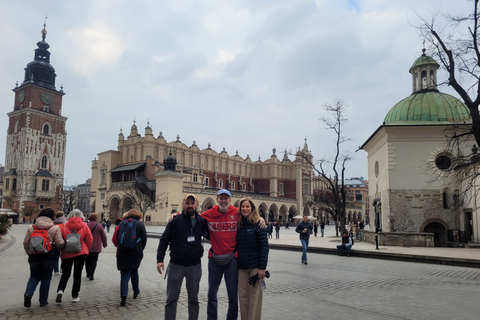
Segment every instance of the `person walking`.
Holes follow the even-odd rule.
[[[28,255],[28,261],[30,268],[30,274],[24,295],[24,305],[27,309],[31,307],[31,300],[39,282],[41,281],[39,297],[40,307],[45,307],[48,303],[48,298],[53,269],[56,261],[58,264],[59,251],[57,250],[64,246],[64,241],[59,227],[54,224],[55,214],[51,208],[46,208],[40,212],[35,224],[28,227],[23,243],[25,251]],[[48,239],[43,239],[51,243],[51,249],[47,252],[43,250],[37,254],[33,248],[30,248],[32,234],[44,231],[45,229],[48,235]],[[8,291],[8,288],[3,289]]]
[[[93,239],[92,245],[89,249],[89,253],[86,258],[85,263],[86,275],[90,280],[94,280],[94,275],[97,265],[98,257],[102,250],[102,245],[104,249],[108,245],[105,231],[101,224],[97,223],[98,215],[97,213],[91,213],[89,217],[89,222],[87,225],[91,231]]]
[[[248,320],[261,319],[262,315],[262,310],[263,292],[260,283],[250,285],[249,279],[252,278],[259,281],[264,281],[267,265],[269,248],[266,230],[259,225],[260,217],[257,209],[251,198],[245,198],[240,200],[239,207],[237,237],[238,263],[238,293],[239,297],[241,320]]]
[[[321,238],[322,237],[324,237],[325,227],[325,222],[322,220],[320,223]]]
[[[275,223],[276,239],[279,239],[280,228],[281,226],[279,221],[277,220]]]
[[[56,302],[61,304],[64,291],[72,271],[72,266],[74,271],[73,276],[72,297],[74,302],[80,301],[79,294],[81,287],[81,277],[86,257],[93,242],[93,238],[89,228],[87,226],[84,221],[84,214],[78,209],[74,209],[69,214],[67,223],[62,228],[62,237],[67,241],[66,248],[62,249],[60,254],[62,261],[62,275],[57,288],[57,293]],[[80,235],[79,242],[79,252],[68,252],[68,236],[73,233]]]
[[[273,224],[272,222],[268,222],[267,228],[268,238],[271,239],[272,239],[273,229]]]
[[[107,233],[109,233],[111,225],[111,223],[109,219],[108,221],[107,219],[106,224]]]
[[[312,225],[308,220],[308,215],[304,214],[303,217],[303,221],[299,222],[296,228],[296,232],[300,234],[301,235],[299,235],[303,250],[302,257],[302,263],[306,265],[307,264],[307,252],[309,241],[310,234],[312,233]]]
[[[188,320],[194,320],[198,319],[199,313],[199,303],[198,299],[199,287],[202,274],[201,261],[204,250],[201,242],[202,237],[206,237],[208,230],[205,219],[201,218],[197,211],[198,203],[196,196],[192,194],[187,194],[183,201],[183,209],[181,214],[174,217],[172,221],[168,223],[159,242],[157,253],[157,270],[161,275],[165,270],[164,259],[167,248],[170,246],[170,262],[167,268],[166,277],[167,275],[167,296],[164,314],[164,319],[176,319],[177,305],[184,277],[186,280],[186,286],[188,297]]]
[[[314,236],[317,237],[318,229],[318,225],[316,220],[314,223],[313,229],[314,231]]]
[[[120,294],[121,298],[120,306],[126,306],[126,299],[128,295],[128,284],[131,278],[133,290],[133,298],[136,299],[140,292],[139,285],[139,278],[138,269],[143,258],[143,251],[147,243],[147,236],[145,226],[141,221],[143,214],[137,210],[131,209],[123,215],[123,219],[119,225],[116,228],[112,238],[113,243],[117,249],[116,257],[117,261],[117,268],[120,272],[121,276]],[[124,241],[132,242],[134,240],[133,248],[126,248],[127,246]]]

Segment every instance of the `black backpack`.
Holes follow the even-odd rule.
[[[118,249],[125,251],[133,250],[141,240],[140,236],[137,239],[135,223],[138,221],[135,219],[127,219],[122,221],[119,227],[118,232]]]

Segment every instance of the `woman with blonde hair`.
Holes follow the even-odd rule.
[[[57,293],[56,302],[61,304],[64,291],[73,269],[73,284],[71,294],[74,302],[80,301],[79,294],[81,286],[81,276],[86,257],[93,242],[93,238],[90,230],[84,222],[84,216],[81,210],[75,209],[69,213],[67,222],[61,229],[62,236],[66,243],[60,254],[62,261],[61,267],[62,271],[62,275],[57,288]],[[71,233],[79,235],[79,239],[78,250],[73,250],[68,247],[69,242],[68,237]]]
[[[131,209],[123,215],[123,220],[116,228],[112,240],[117,249],[117,268],[120,272],[121,276],[121,306],[125,306],[128,293],[128,284],[131,278],[133,290],[133,297],[135,300],[140,292],[139,287],[139,280],[138,269],[143,258],[143,251],[147,242],[147,236],[145,226],[141,221],[143,214],[137,210]]]
[[[259,225],[260,217],[256,207],[251,198],[245,198],[240,201],[239,206],[237,237],[238,265],[238,291],[240,306],[241,320],[261,319],[262,309],[263,292],[259,283],[265,276],[269,250],[266,230]],[[255,281],[251,286],[249,281],[252,276]]]

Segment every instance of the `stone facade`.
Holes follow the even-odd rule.
[[[302,157],[302,153],[310,155],[306,141],[303,149],[299,150],[293,162],[285,152],[282,160],[278,159],[274,148],[270,159],[253,161],[249,157],[243,158],[237,154],[229,155],[225,149],[218,153],[209,146],[205,149],[200,150],[194,142],[189,147],[178,138],[174,141],[168,143],[161,133],[155,138],[149,125],[145,129],[145,135],[141,136],[134,122],[127,139],[122,132],[119,134],[117,150],[110,150],[98,154],[98,158],[92,162],[90,209],[113,221],[133,206],[133,202],[128,190],[133,184],[139,186],[154,199],[154,208],[148,210],[145,215],[146,224],[165,224],[171,211],[180,211],[184,194],[192,192],[198,196],[202,212],[216,203],[216,192],[223,187],[232,191],[232,204],[244,197],[251,197],[266,220],[287,220],[298,214],[320,215],[309,204],[313,190],[313,169]],[[169,154],[176,159],[176,174],[165,173],[163,161]]]

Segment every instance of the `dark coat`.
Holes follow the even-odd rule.
[[[157,253],[157,263],[163,262],[168,245],[170,245],[170,260],[172,263],[186,267],[200,264],[204,251],[201,241],[202,237],[206,237],[207,227],[206,220],[200,217],[196,211],[195,216],[196,221],[193,230],[192,227],[191,218],[184,213],[176,216],[173,219],[166,227],[159,242]],[[194,236],[195,240],[189,242],[187,237]]]
[[[118,230],[119,226],[117,226],[113,235],[112,241],[117,248],[117,270],[133,270],[138,269],[143,258],[143,251],[147,243],[147,236],[145,227],[142,222],[137,220],[135,224],[137,238],[140,237],[141,241],[139,241],[135,249],[127,251],[118,250]]]
[[[305,224],[302,220],[297,226],[296,228],[296,232],[300,234],[300,239],[307,240],[309,240],[309,238],[313,228],[311,223],[307,221]],[[305,229],[307,229],[307,233],[303,233],[304,228]]]
[[[237,240],[238,262],[238,269],[249,269],[253,268],[266,269],[268,260],[268,254],[269,250],[266,230],[260,227],[258,222],[254,225],[250,223],[247,219],[243,218],[242,221],[242,227],[237,230]]]

